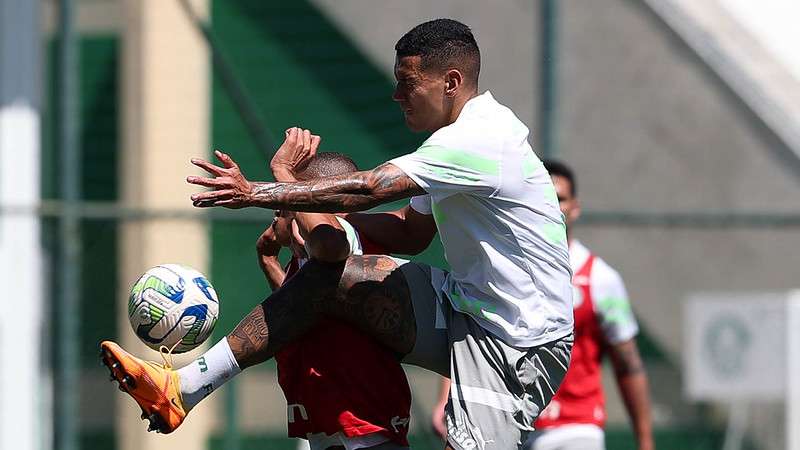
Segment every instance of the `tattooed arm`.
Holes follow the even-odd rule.
[[[203,160],[195,159],[191,162],[212,174],[213,178],[190,176],[186,181],[192,184],[209,187],[213,190],[192,195],[193,204],[197,207],[207,207],[220,206],[236,209],[246,207],[253,207],[312,212],[341,212],[362,211],[387,202],[422,194],[424,190],[396,166],[386,163],[371,170],[344,175],[299,182],[251,182],[246,179],[237,165],[228,155],[217,151],[216,155],[225,167],[220,167]]]
[[[651,405],[648,390],[648,381],[640,355],[635,341],[631,339],[622,343],[609,345],[610,358],[613,366],[618,386],[626,408],[631,419],[639,450],[649,450],[654,448],[652,432]]]
[[[278,205],[285,205],[290,209],[301,211],[332,212],[364,211],[378,205],[424,193],[422,189],[400,169],[388,162],[372,170],[302,182],[284,183],[255,183],[250,199],[254,206],[272,208]]]

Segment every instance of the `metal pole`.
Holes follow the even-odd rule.
[[[79,338],[80,308],[79,304],[81,253],[80,218],[77,214],[77,206],[81,197],[81,171],[79,139],[78,80],[79,61],[77,37],[74,28],[74,6],[72,0],[60,0],[58,55],[57,71],[59,104],[58,109],[58,146],[61,157],[61,195],[65,206],[60,223],[60,239],[61,261],[58,269],[61,295],[61,303],[58,316],[60,323],[58,331],[58,376],[56,380],[57,406],[55,427],[57,448],[61,450],[79,450],[79,412],[78,393],[80,380],[78,373],[80,366]]]
[[[555,158],[558,153],[557,130],[557,67],[558,19],[557,0],[540,0],[540,65],[539,110],[541,152],[542,158]]]
[[[584,210],[578,223],[597,226],[656,227],[698,229],[708,228],[723,229],[744,229],[795,228],[800,227],[800,212],[761,211],[726,209],[722,210],[701,211],[691,210],[684,211],[676,210],[640,211],[636,210]],[[263,224],[271,220],[270,211],[257,209],[232,211],[223,209],[199,210],[143,208],[128,207],[112,202],[84,201],[70,206],[79,218],[89,220],[116,220],[129,221],[172,220],[233,223],[244,223]],[[44,218],[60,218],[68,206],[60,201],[44,200],[38,207],[34,205],[17,206],[0,204],[0,215],[7,216],[37,215]],[[376,207],[376,211],[389,211],[391,206]]]

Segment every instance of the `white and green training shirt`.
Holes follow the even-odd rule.
[[[472,316],[484,328],[512,345],[528,347],[544,344],[569,334],[573,328],[571,276],[565,226],[551,178],[527,141],[529,130],[508,108],[498,103],[488,91],[467,102],[455,122],[436,131],[415,152],[389,161],[403,171],[428,193],[431,207],[451,270],[442,286],[455,309]]]

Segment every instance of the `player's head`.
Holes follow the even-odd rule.
[[[480,68],[480,52],[475,39],[469,27],[453,19],[436,19],[416,26],[402,37],[395,46],[396,58],[394,70],[397,83],[392,99],[400,103],[407,125],[412,131],[434,131],[448,124],[455,119],[452,115],[454,105],[461,105],[476,93]]]
[[[296,178],[300,181],[305,181],[313,179],[346,174],[359,170],[354,161],[349,157],[340,153],[332,152],[322,152],[317,154],[311,159],[303,170],[295,174]],[[281,246],[290,247],[294,244],[298,244],[302,245],[302,240],[297,229],[293,224],[295,213],[291,211],[275,210],[275,218],[272,225],[277,241]]]
[[[577,220],[580,215],[581,209],[577,194],[577,183],[572,169],[562,162],[554,160],[544,160],[543,164],[548,171],[552,179],[558,198],[560,208],[565,217],[568,229]]]
[[[351,158],[343,154],[335,152],[322,152],[315,155],[308,163],[304,169],[296,174],[297,179],[301,181],[332,176],[343,175],[358,171],[358,167]]]

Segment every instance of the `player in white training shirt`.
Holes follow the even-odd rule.
[[[528,144],[528,129],[489,93],[479,94],[480,52],[469,28],[454,20],[438,19],[418,25],[397,42],[395,72],[397,84],[393,98],[399,103],[409,129],[434,133],[417,151],[368,171],[298,183],[294,175],[311,153],[281,147],[270,164],[277,183],[249,182],[229,156],[216,152],[223,168],[202,160],[192,161],[213,177],[188,177],[187,181],[213,190],[192,195],[195,207],[257,207],[301,211],[360,211],[397,199],[428,195],[414,202],[430,202],[431,215],[415,213],[414,219],[437,227],[452,272],[382,256],[352,256],[344,264],[326,264],[312,259],[295,276],[251,312],[219,345],[219,361],[227,368],[233,358],[236,368],[195,383],[215,389],[238,370],[265,361],[327,316],[346,320],[394,351],[405,361],[451,377],[454,381],[447,410],[448,447],[459,450],[517,448],[523,445],[536,417],[554,395],[566,371],[572,346],[572,294],[565,227],[550,177]],[[161,429],[170,431],[179,426],[191,405],[176,412],[169,401],[181,401],[192,394],[167,388],[155,400],[135,389],[129,392],[148,414],[169,419]],[[171,377],[171,369],[153,369],[141,376],[136,369],[142,365],[113,344],[103,344],[109,360],[133,361],[122,369],[139,386],[170,385],[159,381]],[[206,365],[215,355],[203,355]]]

